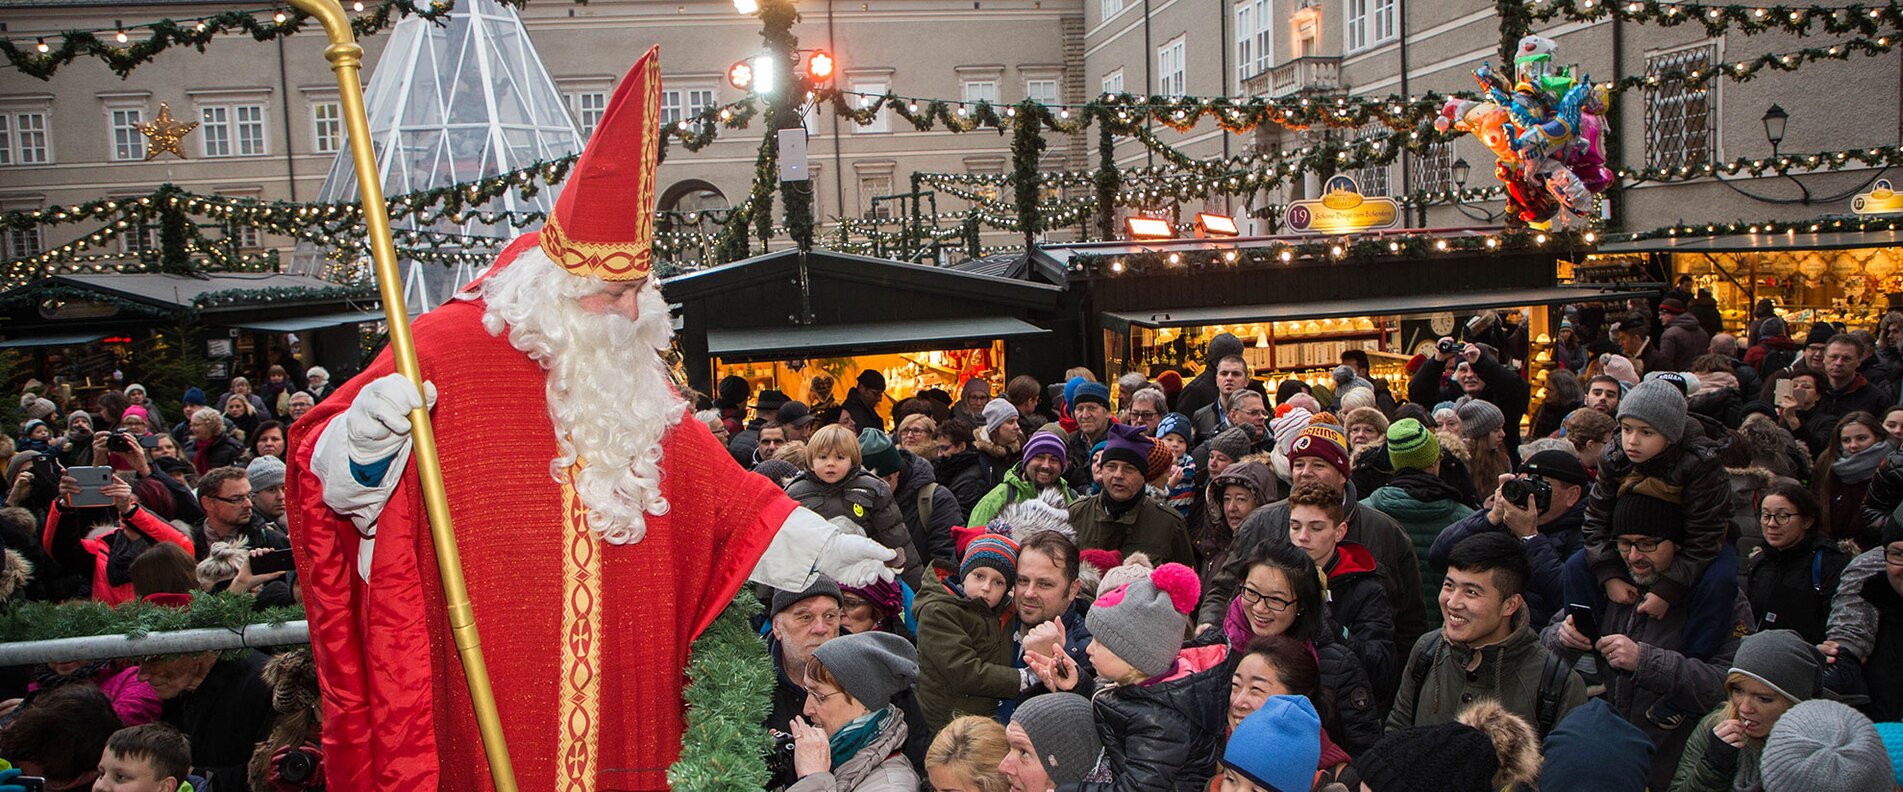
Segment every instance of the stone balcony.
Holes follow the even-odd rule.
[[[1293,59],[1245,80],[1242,87],[1248,95],[1272,98],[1331,93],[1341,90],[1340,69],[1340,56],[1306,56]]]

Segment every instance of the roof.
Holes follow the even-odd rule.
[[[1054,306],[1062,287],[1004,277],[857,255],[816,248],[804,256],[807,276],[859,283],[882,288],[903,287],[944,296],[951,299],[971,299],[991,303],[1037,308]],[[663,281],[662,290],[670,302],[687,302],[746,286],[779,279],[800,268],[800,252],[788,249],[678,276]]]
[[[985,343],[1002,338],[1046,334],[1051,332],[1015,318],[978,316],[962,318],[892,322],[739,329],[710,329],[707,333],[709,354],[732,358],[769,354],[784,356],[789,350],[811,357],[880,351],[898,351],[954,348],[962,344]]]
[[[1157,252],[1249,249],[1317,242],[1340,235],[1278,235],[1268,236],[1088,242],[1042,245],[1035,247],[1033,254],[1041,265],[1048,264],[1056,272],[1070,272],[1072,260],[1080,255],[1111,256]],[[1390,236],[1407,236],[1429,233],[1442,237],[1476,237],[1500,234],[1501,227],[1473,227],[1469,228],[1401,228],[1352,234],[1358,238],[1384,238]]]
[[[1382,298],[1358,298],[1309,302],[1210,307],[1161,311],[1126,311],[1106,315],[1131,324],[1150,328],[1177,327],[1365,315],[1391,315],[1611,300],[1654,295],[1658,290],[1617,286],[1597,287],[1557,286],[1483,291],[1464,291]]]
[[[1903,246],[1903,230],[1865,230],[1806,233],[1797,232],[1666,237],[1604,244],[1596,252],[1600,255],[1610,255],[1652,253],[1708,253],[1763,252],[1800,250],[1830,250]]]
[[[310,276],[275,273],[213,273],[201,276],[160,273],[113,273],[109,274],[68,274],[52,276],[51,280],[60,284],[80,287],[165,307],[191,309],[199,296],[219,291],[272,288],[339,289],[341,284]]]
[[[347,311],[306,316],[245,321],[233,323],[235,328],[277,333],[287,333],[318,329],[348,324],[383,321],[386,317],[385,312],[379,311]]]

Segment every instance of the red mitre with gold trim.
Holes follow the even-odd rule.
[[[639,280],[650,275],[660,131],[658,126],[661,89],[658,47],[651,47],[630,69],[606,108],[539,235],[539,245],[550,258],[571,274],[611,281]]]

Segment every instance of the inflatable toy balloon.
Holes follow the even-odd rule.
[[[1563,208],[1576,214],[1586,213],[1590,196],[1605,191],[1614,176],[1604,165],[1604,114],[1608,98],[1605,90],[1553,63],[1558,44],[1541,36],[1526,36],[1520,40],[1515,55],[1511,81],[1485,63],[1474,72],[1484,100],[1449,99],[1434,122],[1437,129],[1472,133],[1497,159],[1496,176],[1508,187],[1510,216],[1526,222],[1544,222]]]

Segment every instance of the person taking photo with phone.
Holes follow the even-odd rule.
[[[43,549],[64,567],[73,570],[90,569],[92,598],[113,606],[134,598],[130,567],[139,555],[162,541],[191,551],[191,540],[156,514],[140,505],[126,479],[108,474],[100,486],[83,486],[76,473],[84,475],[88,468],[69,468],[60,478],[57,497],[49,510],[42,540]],[[106,506],[75,506],[102,499]]]

